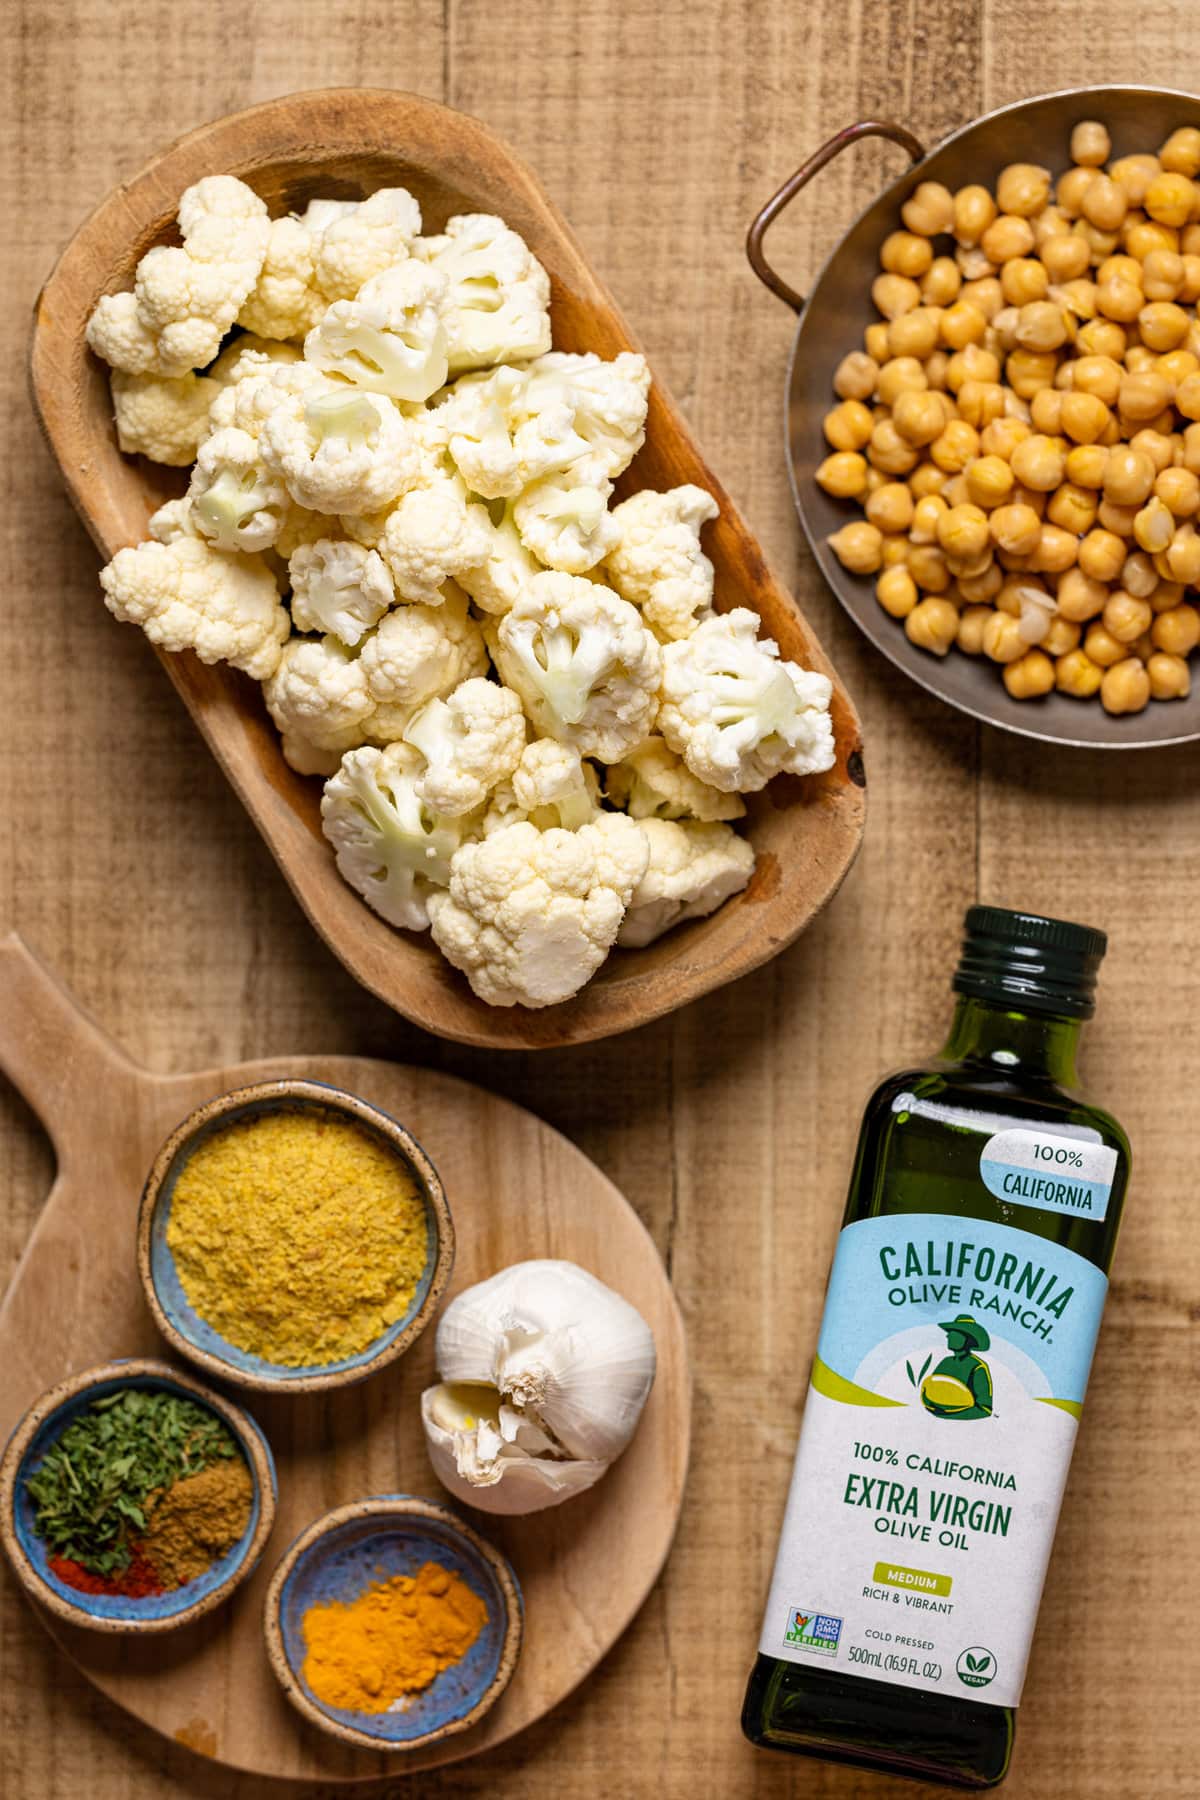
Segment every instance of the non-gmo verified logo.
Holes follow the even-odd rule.
[[[789,1612],[784,1641],[789,1647],[831,1656],[837,1656],[843,1621],[840,1617],[820,1613],[813,1609],[792,1607]]]

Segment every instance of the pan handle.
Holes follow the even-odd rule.
[[[765,233],[776,217],[823,168],[846,148],[866,137],[881,137],[899,145],[907,151],[914,164],[922,160],[926,153],[920,141],[903,126],[889,121],[867,120],[843,129],[832,137],[790,177],[761,209],[750,226],[746,242],[747,255],[752,268],[762,282],[797,313],[803,310],[806,300],[781,277],[767,260],[763,246]]]

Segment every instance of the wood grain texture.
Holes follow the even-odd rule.
[[[584,1691],[487,1762],[376,1789],[378,1800],[509,1799],[900,1800],[899,1783],[751,1752],[737,1731],[860,1107],[876,1074],[925,1053],[943,1031],[961,908],[971,899],[1050,906],[1108,928],[1113,945],[1084,1059],[1089,1084],[1130,1129],[1136,1160],[1127,1224],[1018,1730],[1011,1800],[1191,1800],[1198,1790],[1188,1703],[1196,1678],[1186,1531],[1198,1480],[1196,1329],[1200,1258],[1191,1221],[1190,1097],[1200,1078],[1191,971],[1200,797],[1187,753],[1122,759],[1051,754],[977,727],[902,683],[845,621],[802,548],[783,457],[784,371],[794,323],[751,276],[740,243],[755,208],[834,127],[874,113],[900,118],[928,142],[989,107],[1055,86],[1117,80],[1186,84],[1200,48],[1196,8],[1095,0],[848,0],[840,7],[739,0],[543,0],[301,0],[205,0],[0,0],[7,27],[0,142],[6,173],[1,380],[8,434],[2,571],[9,632],[0,684],[0,755],[10,779],[0,823],[0,920],[19,923],[137,1058],[160,1070],[300,1051],[381,1055],[453,1070],[511,1096],[568,1132],[631,1197],[667,1259],[687,1318],[695,1378],[693,1461],[681,1528],[664,1580]],[[612,291],[784,582],[798,597],[863,713],[872,803],[864,850],[836,902],[790,951],[746,980],[630,1037],[560,1053],[505,1058],[431,1042],[360,991],[315,938],[137,633],[116,631],[96,601],[94,555],[39,441],[19,368],[30,305],[55,256],[85,211],[174,132],[274,94],[337,82],[404,86],[478,113],[535,169]],[[328,1791],[235,1780],[135,1729],[81,1682],[9,1589],[0,1636],[0,1788],[6,1800],[327,1799]],[[839,161],[772,238],[772,253],[801,288],[901,153],[873,148]],[[2,1095],[3,1257],[14,1264],[50,1184],[51,1155],[30,1114]],[[1135,1653],[1120,1621],[1146,1622]]]
[[[420,1770],[489,1751],[535,1721],[583,1682],[641,1605],[668,1552],[679,1514],[687,1465],[690,1392],[682,1320],[659,1256],[641,1223],[610,1182],[573,1147],[527,1112],[439,1073],[350,1057],[285,1058],[160,1077],[137,1070],[79,1009],[51,974],[14,935],[0,942],[0,1065],[51,1130],[60,1157],[57,1179],[0,1312],[0,1436],[5,1439],[44,1390],[116,1356],[164,1353],[133,1257],[141,1183],[169,1132],[198,1106],[230,1089],[289,1079],[344,1087],[402,1123],[436,1166],[456,1221],[457,1250],[449,1297],[507,1265],[540,1256],[577,1261],[635,1305],[653,1331],[658,1358],[655,1383],[633,1442],[601,1482],[567,1508],[518,1519],[480,1518],[477,1523],[512,1562],[524,1593],[526,1616],[521,1659],[512,1683],[476,1729],[406,1752],[400,1766]],[[374,1495],[402,1492],[445,1498],[425,1455],[419,1396],[437,1377],[432,1331],[393,1365],[358,1385],[316,1392],[233,1393],[266,1433],[278,1471],[277,1523],[256,1570],[221,1611],[166,1636],[114,1638],[45,1614],[46,1626],[97,1686],[169,1739],[205,1744],[208,1757],[230,1770],[351,1783],[398,1766],[393,1756],[350,1747],[295,1719],[270,1669],[261,1634],[264,1599],[281,1551],[328,1510]]]

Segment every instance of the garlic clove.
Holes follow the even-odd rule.
[[[439,1480],[458,1499],[479,1510],[494,1514],[523,1515],[555,1506],[594,1485],[609,1465],[601,1461],[555,1458],[526,1446],[523,1440],[531,1436],[536,1444],[550,1443],[543,1432],[515,1414],[507,1423],[516,1436],[506,1437],[502,1415],[512,1410],[500,1407],[498,1393],[478,1384],[443,1384],[425,1391],[420,1405],[430,1461]],[[488,1405],[495,1404],[495,1417],[488,1417]]]

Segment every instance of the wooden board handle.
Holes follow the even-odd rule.
[[[137,1083],[139,1070],[87,1014],[69,991],[16,932],[0,941],[0,1068],[33,1109],[50,1135],[61,1164],[69,1157],[95,1151],[97,1133],[107,1134],[120,1123],[121,1090]]]

